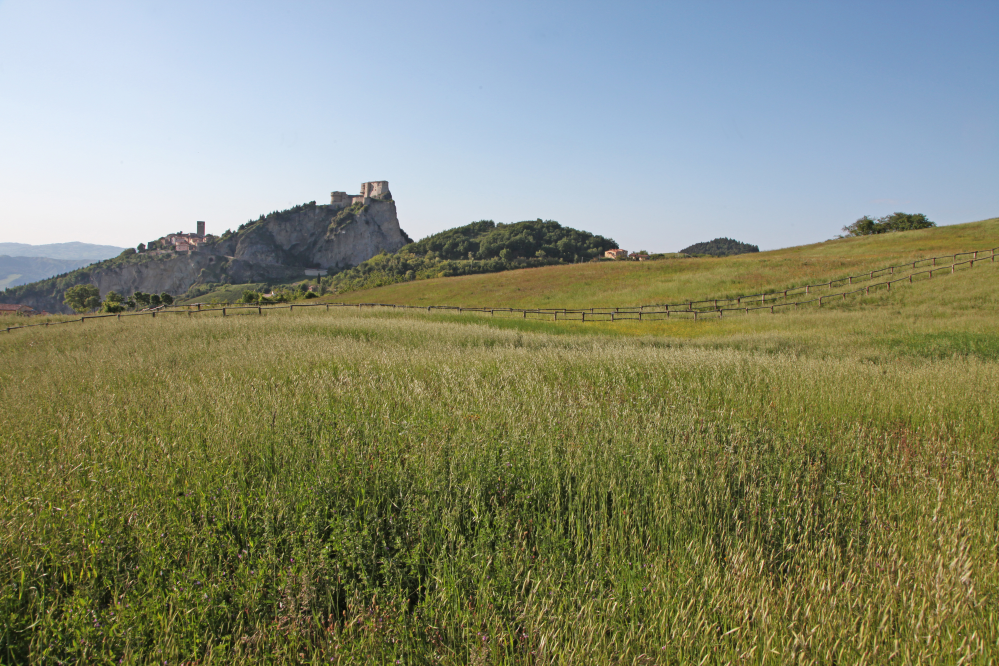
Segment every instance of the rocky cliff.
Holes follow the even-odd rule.
[[[368,198],[364,203],[319,205],[314,202],[264,216],[190,252],[165,251],[123,254],[116,258],[93,264],[64,275],[9,289],[0,294],[0,303],[24,303],[38,310],[53,312],[71,312],[63,303],[65,290],[77,284],[89,283],[98,286],[102,297],[110,290],[127,296],[137,291],[181,295],[195,284],[293,281],[305,277],[305,269],[325,269],[332,273],[354,266],[384,251],[393,252],[412,241],[399,226],[395,202],[389,198],[380,199]]]

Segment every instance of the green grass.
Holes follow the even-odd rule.
[[[338,295],[330,299],[349,303],[372,302],[423,305],[447,305],[501,307],[611,307],[727,297],[783,289],[863,272],[924,257],[999,246],[999,217],[983,221],[916,231],[834,240],[817,244],[723,258],[681,258],[650,262],[605,262],[546,267],[404,283]]]
[[[810,309],[697,321],[578,323],[410,311],[307,308],[96,320],[0,333],[0,434],[6,464],[0,470],[0,663],[770,664],[987,664],[999,649],[999,289],[999,264],[982,262],[969,270]],[[742,272],[770,275],[765,253],[758,270],[728,268],[717,258],[693,272],[743,288]],[[836,271],[884,261],[883,248],[836,241],[847,250]],[[979,237],[935,240],[962,247],[900,248],[899,253],[954,251],[991,243]],[[647,268],[641,263],[609,275],[626,283]]]
[[[520,327],[544,324],[311,309],[247,316],[108,320],[12,333],[0,339],[0,424],[6,457],[0,541],[0,652],[8,662],[521,663],[930,663],[987,662],[999,642],[997,607],[999,378],[994,339],[954,336],[966,353],[950,354],[945,337],[898,338],[906,317],[872,304],[877,323],[865,345],[850,341],[864,327],[857,312],[824,311],[754,319],[786,323],[786,331],[690,337],[552,334]],[[841,329],[851,319],[857,328],[780,346],[823,319]]]

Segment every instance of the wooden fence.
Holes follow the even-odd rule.
[[[890,291],[893,284],[912,283],[917,277],[921,280],[932,279],[935,273],[953,274],[961,267],[973,268],[976,262],[995,261],[997,247],[923,259],[825,282],[782,290],[728,298],[623,307],[567,308],[539,308],[533,309],[448,306],[441,305],[421,306],[375,303],[294,303],[283,305],[222,305],[195,303],[176,310],[157,309],[133,313],[84,315],[77,319],[6,327],[6,332],[26,328],[84,322],[88,320],[114,318],[183,314],[190,316],[221,311],[223,318],[231,311],[255,311],[261,316],[265,311],[301,308],[378,308],[435,312],[480,313],[495,316],[557,321],[653,321],[677,318],[694,320],[760,312],[776,313],[779,308],[794,308],[814,304],[820,306],[829,299],[869,293],[873,289],[881,288]],[[811,295],[812,291],[865,283],[870,283],[856,289],[827,294],[805,300],[790,300],[795,295]],[[897,275],[901,277],[874,283],[876,278]],[[950,264],[939,264],[944,260],[949,260]],[[962,261],[957,261],[961,257],[971,257]]]

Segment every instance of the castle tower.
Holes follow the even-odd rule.
[[[197,236],[204,239],[205,233],[205,221],[197,221]]]
[[[361,196],[367,198],[389,198],[390,196],[388,181],[374,181],[370,182],[362,183],[361,188]]]

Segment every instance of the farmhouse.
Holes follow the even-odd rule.
[[[612,259],[624,258],[628,258],[628,253],[626,250],[616,248],[605,251],[604,257]]]
[[[25,315],[30,315],[39,314],[32,307],[22,304],[0,304],[0,315],[10,315],[14,314]]]

